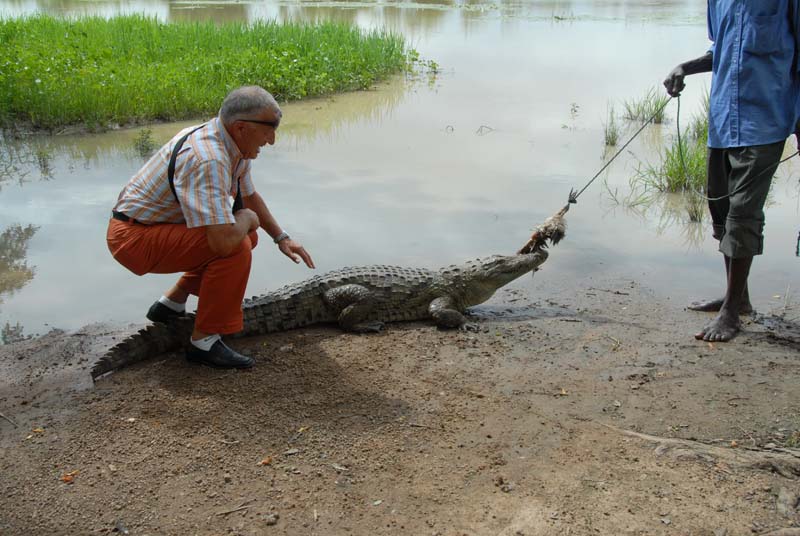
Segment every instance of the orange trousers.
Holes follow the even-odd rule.
[[[107,242],[110,252],[117,261],[135,274],[185,272],[176,284],[179,288],[198,297],[198,303],[195,326],[201,332],[212,334],[229,334],[241,331],[243,326],[242,304],[251,267],[251,250],[257,245],[258,239],[256,231],[250,232],[233,252],[222,258],[208,248],[205,227],[187,228],[185,224],[163,224],[147,225],[110,219],[107,233]]]

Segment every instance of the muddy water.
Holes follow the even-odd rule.
[[[145,12],[166,20],[214,18],[219,19],[346,20],[365,28],[384,27],[404,33],[422,55],[440,64],[439,74],[390,80],[370,91],[284,105],[285,117],[275,147],[266,148],[253,166],[256,184],[283,226],[311,252],[320,272],[348,265],[382,263],[435,267],[490,253],[510,253],[527,240],[530,228],[563,206],[571,187],[581,188],[604,163],[603,125],[610,103],[621,114],[623,101],[639,99],[679,61],[701,55],[706,50],[705,2],[580,1],[576,2],[359,2],[166,3],[0,2],[0,12],[13,16],[39,9],[56,14]],[[54,327],[72,329],[93,321],[142,322],[145,309],[175,279],[170,276],[135,277],[113,262],[103,241],[109,211],[121,187],[144,161],[132,147],[140,128],[95,135],[59,136],[8,143],[0,164],[0,232],[11,230],[0,246],[13,253],[0,295],[0,324],[21,325],[27,335]],[[655,298],[681,304],[696,294],[719,293],[723,288],[721,259],[706,224],[690,223],[681,201],[665,197],[635,211],[614,202],[611,190],[623,197],[639,162],[655,162],[662,147],[675,133],[675,102],[668,105],[668,123],[648,128],[583,195],[570,212],[568,235],[536,277],[515,284],[534,297],[545,289],[569,292],[595,275],[637,280],[654,290]],[[751,292],[758,309],[769,310],[784,305],[786,292],[800,287],[800,260],[794,256],[798,225],[798,170],[789,163],[780,170],[767,211],[766,252],[754,265]],[[250,295],[305,278],[312,272],[289,262],[265,239],[254,252]],[[681,122],[697,112],[708,76],[693,77],[682,99]],[[152,126],[152,139],[162,143],[186,123]],[[621,134],[625,141],[639,125],[632,125]]]

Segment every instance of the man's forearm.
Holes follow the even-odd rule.
[[[680,65],[684,75],[690,75],[712,71],[713,63],[713,54],[709,51],[704,56],[685,62]]]

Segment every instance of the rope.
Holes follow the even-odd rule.
[[[600,169],[588,182],[582,189],[576,192],[571,187],[568,198],[568,203],[561,211],[566,212],[569,208],[569,204],[576,204],[578,198],[622,152],[644,129],[644,128],[654,120],[657,115],[661,113],[666,106],[674,97],[670,96],[615,154]],[[707,201],[718,201],[733,196],[749,187],[753,182],[761,177],[769,169],[765,169],[731,192],[722,196],[712,198],[701,192],[694,191],[697,195],[702,197]],[[685,179],[688,184],[688,174],[685,159],[683,152],[683,144],[681,136],[680,121],[680,96],[677,97],[677,109],[676,124],[679,156]],[[782,164],[792,158],[800,154],[800,149],[787,157],[779,161],[776,167]],[[796,249],[796,256],[800,257],[800,231],[798,235]],[[800,146],[800,136],[798,136],[798,143]]]
[[[708,201],[719,201],[733,196],[746,189],[758,179],[762,177],[770,169],[765,169],[758,174],[752,177],[746,182],[742,184],[732,192],[718,197],[708,197],[705,193],[694,190],[694,193]],[[689,182],[688,177],[688,173],[683,152],[683,144],[681,136],[680,121],[680,99],[678,96],[677,101],[677,112],[676,121],[678,145],[678,149],[685,180],[688,185]],[[800,150],[779,161],[776,167],[794,157],[800,154]]]
[[[660,114],[673,97],[670,96],[652,115],[648,120],[644,122],[640,128],[633,135],[594,176],[580,191],[576,192],[571,188],[568,199],[568,203],[577,203],[577,199],[621,153],[644,129],[652,121]]]
[[[673,98],[671,95],[652,115],[614,155],[611,159],[606,162],[581,190],[577,191],[571,188],[568,199],[568,203],[577,203],[577,199],[623,151],[644,129],[650,123],[661,113],[666,106]],[[680,122],[680,96],[677,97],[677,113],[676,122],[678,141],[678,147],[679,155],[685,178],[689,179],[685,160],[683,152],[683,142],[681,137]],[[747,182],[741,185],[732,192],[722,196],[711,198],[706,196],[703,192],[694,192],[702,197],[707,201],[718,201],[732,196],[749,187],[751,183],[762,176],[768,169],[754,176]],[[779,165],[800,154],[800,149],[794,153],[778,162]],[[800,245],[800,237],[798,237],[799,243]]]

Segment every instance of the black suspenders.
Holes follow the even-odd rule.
[[[180,206],[180,201],[177,195],[174,183],[174,176],[177,157],[178,153],[189,136],[201,128],[206,125],[202,125],[192,130],[179,139],[172,152],[168,168],[168,179],[170,188],[177,202]],[[243,203],[241,195],[239,179],[237,182],[237,193],[233,204],[232,211],[234,213],[243,208]]]

